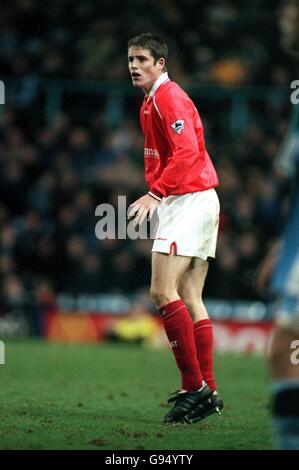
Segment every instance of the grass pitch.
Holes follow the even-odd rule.
[[[161,424],[161,420],[168,408],[166,404],[169,392],[179,387],[179,377],[170,351],[152,350],[141,346],[116,344],[84,345],[61,345],[36,341],[24,342],[6,342],[6,364],[0,366],[0,449],[138,449],[161,450],[230,449],[241,450],[272,449],[272,442],[268,401],[268,382],[264,359],[260,357],[229,354],[217,355],[215,360],[217,383],[225,404],[222,416],[212,415],[196,425],[181,425],[173,426]]]

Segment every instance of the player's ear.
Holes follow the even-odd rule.
[[[165,59],[162,57],[161,57],[158,62],[159,62],[160,67],[161,65],[161,70],[163,70],[165,66]]]

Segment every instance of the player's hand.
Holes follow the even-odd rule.
[[[135,225],[141,225],[146,217],[150,221],[154,213],[160,202],[156,200],[148,194],[146,194],[130,205],[128,212],[128,219],[135,218]]]

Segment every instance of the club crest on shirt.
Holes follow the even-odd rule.
[[[172,124],[171,125],[172,129],[173,127],[174,132],[178,133],[176,134],[181,134],[182,130],[183,132],[185,120],[178,120]]]

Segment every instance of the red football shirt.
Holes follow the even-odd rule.
[[[214,167],[205,147],[203,126],[198,112],[193,102],[177,83],[170,81],[166,73],[158,79],[149,95],[144,98],[140,113],[140,120],[145,139],[144,149],[145,171],[146,180],[151,193],[160,197],[196,192],[209,189],[218,186],[218,178]]]

